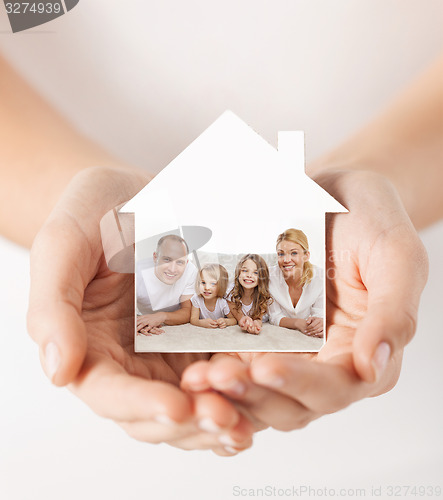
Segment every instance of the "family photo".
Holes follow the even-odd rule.
[[[151,257],[136,259],[136,329],[135,344],[137,352],[162,350],[169,351],[199,350],[203,351],[256,350],[318,351],[324,343],[324,271],[310,261],[311,254],[307,235],[300,229],[290,228],[275,237],[275,254],[260,255],[254,252],[241,255],[211,254],[197,250],[191,251],[185,239],[175,234],[167,234],[158,239]]]

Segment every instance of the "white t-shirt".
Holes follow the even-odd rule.
[[[226,317],[230,312],[226,299],[222,298],[217,298],[215,307],[213,311],[208,310],[205,303],[204,298],[200,295],[194,294],[191,299],[192,305],[200,309],[200,319],[211,319],[215,320]]]
[[[158,311],[174,311],[180,308],[180,302],[190,298],[195,292],[195,283],[197,274],[197,270],[195,266],[192,262],[188,262],[182,276],[174,283],[170,285],[166,284],[159,280],[155,274],[155,269],[152,257],[137,262],[136,267],[137,308],[139,314],[149,314]]]
[[[270,268],[270,291],[274,301],[269,308],[270,322],[275,325],[279,325],[281,319],[285,317],[306,319],[310,316],[324,318],[324,274],[322,269],[314,265],[314,275],[311,281],[303,287],[302,293],[294,309],[289,293],[289,289],[284,279],[281,269],[277,265]]]

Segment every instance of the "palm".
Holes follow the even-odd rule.
[[[203,357],[198,354],[174,355],[160,354],[162,353],[142,354],[134,353],[133,275],[112,273],[107,268],[103,260],[97,275],[85,290],[82,314],[88,333],[88,346],[90,351],[122,369],[128,373],[152,380],[160,380],[178,386],[182,372],[186,365]]]
[[[204,358],[205,354],[134,354],[134,275],[111,272],[106,264],[99,228],[100,217],[121,202],[131,198],[146,182],[145,178],[123,171],[111,169],[89,169],[78,175],[72,182],[35,241],[31,255],[31,293],[28,317],[30,334],[44,346],[54,342],[63,359],[54,376],[47,372],[56,385],[66,385],[98,414],[116,421],[131,435],[143,441],[156,442],[164,441],[182,448],[211,448],[219,454],[229,454],[212,431],[215,423],[207,433],[199,428],[201,420],[214,422],[229,435],[233,435],[240,448],[250,445],[250,429],[245,419],[241,419],[233,406],[218,395],[193,396],[186,394],[178,387],[183,370],[194,361]],[[47,360],[44,350],[44,367]]]
[[[216,382],[231,369],[237,379],[251,378],[255,385],[250,385],[245,397],[236,398],[255,421],[257,428],[265,424],[286,430],[302,426],[313,419],[344,407],[361,398],[386,392],[395,384],[398,378],[405,339],[412,335],[418,299],[426,278],[426,259],[423,255],[423,248],[397,196],[387,181],[376,175],[351,172],[327,173],[317,180],[347,208],[350,213],[330,215],[327,220],[327,341],[319,353],[271,353],[261,354],[239,353],[235,356],[250,366],[247,372],[234,360],[218,355],[208,373],[209,380]],[[395,352],[377,383],[364,382],[360,376],[373,373],[371,364],[365,366],[362,360],[362,353],[367,355],[367,345],[377,340],[384,328],[391,336]],[[391,333],[400,326],[400,331],[405,326],[399,346],[395,346],[396,336]],[[282,411],[269,412],[269,406],[285,408],[286,417],[282,419]],[[275,390],[272,385],[272,379],[285,381],[279,382]]]

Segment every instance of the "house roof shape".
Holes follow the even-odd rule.
[[[297,219],[301,216],[315,224],[324,224],[324,213],[329,212],[348,212],[343,206],[305,174],[304,133],[300,131],[283,131],[278,133],[278,151],[231,111],[226,111],[199,136],[146,186],[121,209],[121,213],[136,213],[135,240],[139,241],[184,226],[203,226],[211,229],[212,237],[204,248],[208,251],[235,253],[253,248],[256,253],[273,252],[277,233],[289,227],[297,227]]]

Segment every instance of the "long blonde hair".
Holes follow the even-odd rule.
[[[304,232],[298,229],[291,228],[286,230],[277,237],[276,247],[283,241],[290,241],[297,244],[301,246],[305,254],[309,251],[309,246],[307,237]],[[301,286],[303,286],[311,281],[314,275],[313,264],[308,260],[304,262],[303,271],[300,281]]]
[[[243,286],[240,284],[239,279],[240,272],[243,265],[247,260],[251,260],[256,264],[258,273],[258,283],[252,293],[253,303],[249,315],[253,320],[258,319],[262,319],[263,315],[267,313],[268,307],[273,301],[273,300],[269,291],[269,280],[270,280],[268,267],[264,259],[259,254],[248,254],[241,258],[236,267],[234,285],[229,300],[234,304],[234,308],[238,311],[242,309],[242,304],[241,300],[243,296],[244,292]]]

